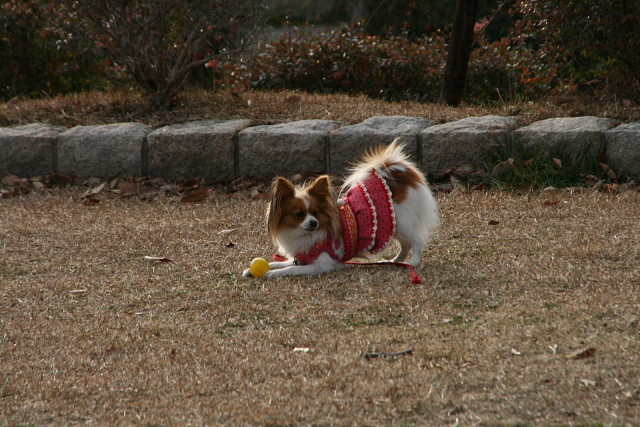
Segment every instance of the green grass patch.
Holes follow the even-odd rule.
[[[485,182],[489,187],[498,189],[515,190],[530,189],[541,190],[548,187],[560,188],[579,187],[597,187],[612,181],[603,168],[599,164],[597,157],[591,154],[589,147],[582,149],[574,159],[559,152],[548,151],[539,146],[528,147],[512,138],[508,138],[507,144],[494,149],[491,154],[492,160],[484,165],[485,175]]]

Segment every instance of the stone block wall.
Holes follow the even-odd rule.
[[[490,160],[492,151],[509,142],[542,149],[572,158],[584,153],[594,156],[603,153],[612,168],[619,174],[640,180],[640,122],[615,126],[614,120],[594,117],[560,118],[543,120],[520,128],[515,118],[496,116],[471,117],[449,123],[434,125],[423,118],[400,116],[379,116],[354,125],[343,125],[335,121],[309,120],[273,125],[251,126],[251,120],[208,120],[171,125],[154,130],[142,123],[123,123],[95,126],[79,126],[69,129],[43,124],[35,124],[10,128],[0,128],[0,176],[10,173],[26,177],[53,172],[89,177],[105,178],[122,174],[158,177],[174,180],[198,177],[210,182],[230,180],[239,177],[256,177],[294,174],[307,171],[341,174],[369,148],[381,144],[387,144],[398,138],[405,144],[407,153],[429,177],[438,177],[448,169],[467,164],[479,165]]]

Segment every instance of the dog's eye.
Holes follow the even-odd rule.
[[[296,218],[301,219],[303,219],[305,217],[305,213],[300,211],[295,214]]]

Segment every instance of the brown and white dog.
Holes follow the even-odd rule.
[[[265,277],[320,274],[333,270],[351,258],[381,251],[394,239],[398,241],[400,249],[393,262],[404,262],[411,251],[410,265],[415,266],[419,264],[426,242],[439,224],[438,206],[424,176],[403,152],[403,146],[395,141],[387,147],[380,147],[365,154],[364,158],[354,166],[342,187],[340,200],[336,200],[331,180],[328,175],[322,175],[307,187],[299,188],[280,176],[272,184],[272,196],[267,215],[267,224],[269,235],[287,260],[280,262],[271,262]],[[249,269],[242,274],[250,276]]]

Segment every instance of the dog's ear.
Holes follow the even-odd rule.
[[[295,187],[285,178],[281,177],[277,177],[272,184],[272,193],[273,199],[281,200],[287,198],[294,197],[295,193]]]
[[[329,216],[329,227],[333,236],[338,236],[342,233],[341,222],[335,197],[332,181],[329,175],[321,175],[307,188],[307,192],[312,196],[321,200],[325,208],[323,212]]]
[[[330,177],[327,175],[321,175],[309,186],[307,190],[310,195],[317,196],[322,196],[333,197],[333,186]]]
[[[267,230],[274,243],[277,243],[276,239],[277,233],[277,228],[282,218],[281,206],[284,200],[295,197],[295,188],[286,178],[278,177],[273,182],[271,188],[271,199],[267,211],[266,216]]]

